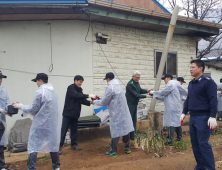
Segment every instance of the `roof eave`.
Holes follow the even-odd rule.
[[[213,64],[209,63],[205,63],[206,66],[208,66],[208,68],[212,67],[218,70],[222,70],[222,67],[219,67]]]
[[[6,1],[0,1],[0,5],[14,5],[18,4],[16,5],[21,4],[87,4],[88,0],[56,0],[52,1],[48,0],[44,0],[36,1],[37,0],[29,1],[31,0],[27,1],[16,1],[8,0]]]
[[[93,5],[105,7],[109,7],[108,8],[120,10],[134,13],[141,14],[149,16],[157,17],[167,19],[171,19],[172,14],[156,11],[132,6],[118,3],[114,2],[110,2],[105,0],[89,0],[88,3]],[[215,23],[201,20],[196,19],[187,17],[179,16],[178,15],[177,21],[179,21],[194,24],[216,28],[222,29],[222,25],[220,24]]]

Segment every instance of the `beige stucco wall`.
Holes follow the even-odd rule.
[[[163,50],[166,34],[164,33],[150,31],[124,27],[112,25],[107,25],[99,23],[94,24],[94,32],[104,32],[108,33],[111,39],[106,45],[101,45],[102,48],[109,61],[117,74],[122,81],[121,85],[125,90],[125,86],[131,78],[133,70],[138,70],[142,73],[140,83],[142,88],[147,89],[153,89],[155,81],[154,74],[154,49]],[[170,47],[170,51],[176,51],[178,55],[178,76],[184,77],[187,82],[189,82],[191,79],[189,71],[191,57],[195,58],[195,39],[191,37],[179,36],[175,35],[173,38],[172,43]],[[109,64],[100,47],[97,43],[93,42],[93,59],[94,93],[103,96],[105,91],[106,85],[106,81],[103,81],[106,72],[113,72],[113,70]],[[164,111],[163,103],[157,105],[156,109],[160,111]],[[150,99],[144,99],[144,101],[149,108]],[[165,86],[162,80],[161,89]],[[187,88],[188,83],[187,84],[183,86]]]

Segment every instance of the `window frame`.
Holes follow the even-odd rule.
[[[167,53],[175,54],[176,56],[176,75],[173,75],[174,78],[177,78],[178,76],[178,52],[176,51],[170,51]],[[156,53],[158,52],[162,52],[163,54],[163,50],[161,50],[155,49],[154,52],[154,78],[158,77],[157,76],[156,71]],[[166,71],[167,69],[167,61],[166,63]],[[164,76],[163,74],[162,76]]]

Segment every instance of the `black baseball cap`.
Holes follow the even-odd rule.
[[[109,79],[113,79],[115,77],[113,73],[112,72],[108,72],[110,73],[107,73],[104,79],[105,80],[109,78]]]
[[[1,71],[0,72],[0,78],[7,78],[7,76],[3,75]]]
[[[179,77],[178,76],[177,81],[182,81],[180,82],[187,83],[185,82],[183,77]]]
[[[48,75],[44,73],[38,73],[35,79],[30,80],[35,82],[40,79],[43,80],[48,80]]]
[[[167,73],[167,75],[166,73],[164,77],[162,77],[162,80],[166,80],[164,79],[170,77],[172,80],[173,78],[173,76],[171,74]]]

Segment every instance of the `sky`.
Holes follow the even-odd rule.
[[[214,12],[210,13],[209,12],[209,17],[211,18],[205,20],[209,20],[207,21],[212,22],[214,21],[216,22],[219,20],[216,18],[214,18],[214,16],[218,16],[218,13]],[[172,8],[171,10],[168,0],[159,0],[159,2],[171,12],[172,12]],[[206,48],[206,47],[209,42],[205,41],[206,40],[201,40],[199,43],[199,48],[200,50]],[[222,41],[221,41],[215,45],[212,49],[215,49],[222,48]],[[217,7],[220,9],[221,9],[220,11],[219,9],[219,14],[222,16],[222,0],[221,0],[221,4]],[[181,11],[180,10],[179,15],[187,17],[185,16],[187,16],[185,12],[186,11]],[[179,7],[183,5],[181,1],[182,0],[176,0],[177,2],[177,4]]]
[[[159,0],[159,2],[171,12],[172,12],[171,6],[170,5],[168,1],[169,0]],[[183,5],[181,0],[176,0],[178,6],[181,7]],[[180,10],[179,15],[183,16],[187,16],[185,11],[181,11]],[[218,8],[222,8],[222,0],[220,0],[221,2],[219,6],[218,7]]]

